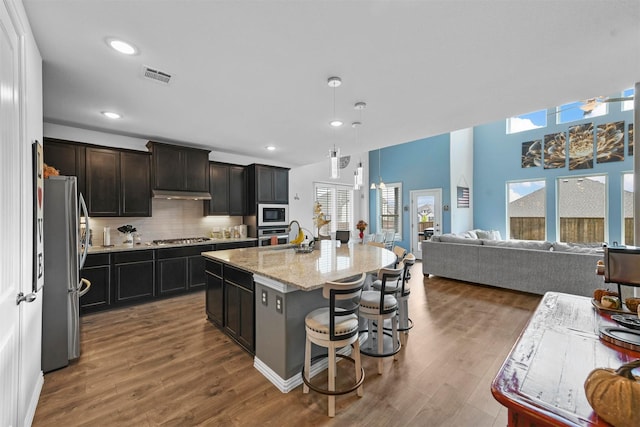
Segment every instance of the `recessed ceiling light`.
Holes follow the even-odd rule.
[[[272,151],[276,150],[276,147],[272,145],[269,145],[265,147],[268,151]]]
[[[113,112],[107,111],[103,111],[102,114],[107,117],[111,119],[120,119],[122,116],[120,114]]]
[[[112,38],[108,38],[107,41],[108,45],[115,50],[123,54],[130,55],[134,55],[138,53],[138,50],[134,46],[127,42],[118,39]]]
[[[335,119],[330,122],[330,125],[334,127],[339,127],[343,125],[343,122],[339,120]]]

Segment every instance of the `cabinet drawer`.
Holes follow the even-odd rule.
[[[219,277],[222,277],[222,264],[211,260],[207,259],[205,265],[205,271],[209,273]]]
[[[215,250],[225,250],[229,249],[246,248],[253,247],[257,244],[256,243],[255,241],[247,241],[243,242],[235,242],[221,243],[217,243],[215,246]]]
[[[246,271],[235,268],[225,264],[224,267],[224,278],[225,282],[231,282],[252,292],[254,289],[253,275]]]
[[[154,260],[154,250],[140,250],[138,251],[132,251],[113,253],[113,259],[115,264]]]
[[[110,253],[103,253],[101,254],[89,254],[86,259],[85,263],[83,267],[84,268],[99,266],[104,265],[110,265]]]
[[[213,245],[200,245],[198,246],[181,247],[167,248],[157,249],[157,259],[163,259],[185,257],[199,255],[203,252],[213,250]]]

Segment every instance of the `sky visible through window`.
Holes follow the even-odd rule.
[[[509,203],[510,203],[520,198],[530,194],[540,189],[545,187],[545,180],[540,180],[538,181],[531,181],[515,182],[509,183]]]
[[[546,127],[547,123],[547,110],[540,110],[537,111],[510,118],[508,121],[508,127],[509,125],[508,133],[515,133],[537,128]]]

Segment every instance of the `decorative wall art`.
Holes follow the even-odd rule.
[[[41,144],[36,140],[32,145],[32,163],[33,185],[33,277],[32,288],[34,293],[43,287],[44,280],[44,253],[43,230],[43,199],[44,195],[43,188],[43,149]]]
[[[597,163],[603,163],[619,161],[624,161],[624,121],[619,121],[610,123],[598,125],[596,134],[597,148]]]
[[[544,135],[544,144],[543,148],[544,156],[544,169],[562,168],[566,166],[566,136],[564,132],[559,133]]]
[[[542,144],[542,140],[533,140],[535,141],[522,142],[522,148],[521,167],[524,168],[532,167],[536,167],[541,165]]]
[[[469,208],[470,203],[469,192],[469,187],[465,187],[457,186],[457,207],[460,208]]]
[[[571,126],[569,129],[569,170],[585,169],[589,169],[593,168],[594,136],[593,123],[588,123],[586,124]]]
[[[634,124],[632,123],[628,125],[628,152],[629,156],[633,156],[634,152]]]

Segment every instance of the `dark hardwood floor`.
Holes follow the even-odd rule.
[[[506,410],[492,398],[490,384],[514,342],[540,300],[538,296],[432,277],[424,279],[419,261],[412,269],[410,315],[415,325],[397,361],[385,358],[383,375],[377,375],[377,360],[362,356],[366,375],[363,398],[358,398],[354,393],[336,397],[336,418],[327,418],[327,396],[312,393],[303,396],[301,386],[284,395],[254,368],[252,357],[206,320],[203,292],[161,301],[82,317],[82,356],[68,367],[45,375],[45,380],[33,426],[190,426],[195,425],[254,426],[316,426],[320,425],[365,426],[506,426]]]

